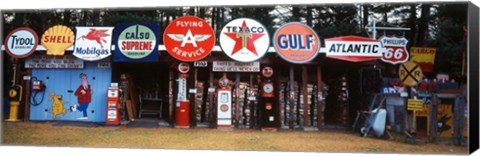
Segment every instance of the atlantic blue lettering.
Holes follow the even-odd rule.
[[[378,53],[378,49],[376,49],[380,46],[376,44],[351,44],[337,43],[333,43],[335,44],[331,44],[331,45],[328,52],[339,53]]]

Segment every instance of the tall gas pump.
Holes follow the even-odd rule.
[[[219,79],[218,84],[219,88],[217,90],[216,94],[217,100],[217,129],[231,129],[232,127],[232,110],[231,112],[232,104],[232,93],[231,89],[229,85],[230,80],[224,75],[223,77]]]
[[[272,68],[267,66],[262,69],[263,82],[261,84],[261,96],[262,98],[260,106],[260,121],[261,127],[262,129],[271,130],[276,130],[277,124],[279,120],[278,113],[278,104],[275,104],[274,93],[274,84],[272,79],[273,73],[274,73]]]
[[[21,85],[17,84],[16,85],[17,71],[17,67],[18,59],[14,58],[11,59],[13,75],[12,81],[12,85],[9,91],[10,103],[10,108],[9,119],[6,121],[18,121],[18,111],[19,107],[22,97],[23,89]]]
[[[178,92],[176,104],[176,114],[175,112],[176,117],[176,121],[175,128],[189,128],[190,124],[189,119],[189,108],[190,102],[188,101],[187,94],[187,80],[189,69],[190,69],[189,64],[183,62],[178,65],[178,71],[180,72],[179,76],[177,80],[178,84]]]
[[[119,94],[120,91],[118,87],[118,83],[112,83],[110,87],[108,88],[107,93],[107,111],[106,125],[115,126],[119,125],[120,123],[120,92]]]

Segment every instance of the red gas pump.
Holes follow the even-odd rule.
[[[279,121],[279,115],[277,111],[278,110],[278,106],[275,102],[274,97],[274,84],[271,79],[271,78],[273,74],[273,69],[270,67],[264,67],[262,70],[262,74],[264,78],[263,82],[261,84],[261,98],[262,96],[261,103],[260,114],[261,122],[261,126],[262,130],[270,130],[275,131],[277,126],[278,126]]]
[[[232,127],[232,114],[231,110],[232,104],[231,95],[232,97],[231,88],[228,86],[229,82],[228,77],[224,76],[219,80],[218,84],[219,86],[216,93],[217,99],[217,129],[231,129]]]
[[[189,68],[188,64],[183,62],[178,65],[178,69],[180,73],[178,80],[177,78],[178,84],[178,94],[176,104],[176,121],[175,128],[189,128],[190,124],[189,123],[189,119],[190,115],[189,108],[190,102],[188,101],[187,94],[187,80]]]
[[[108,125],[115,126],[120,124],[120,103],[119,98],[120,100],[119,94],[119,90],[118,85],[110,85],[112,86],[108,88],[107,95],[107,112],[106,125]]]

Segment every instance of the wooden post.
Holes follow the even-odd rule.
[[[303,96],[304,114],[304,127],[307,127],[309,124],[309,115],[308,117],[309,108],[308,99],[309,101],[308,94],[307,84],[308,78],[308,73],[306,65],[302,65],[302,80]]]
[[[197,92],[195,92],[191,98],[190,98],[193,104],[193,108],[189,108],[194,110],[193,111],[193,113],[192,117],[193,115],[193,120],[192,122],[193,126],[197,127],[197,114],[202,112],[197,112],[197,105],[196,100]],[[196,90],[198,79],[198,68],[194,67],[194,81],[193,85],[194,84],[191,88],[194,88]],[[191,94],[190,92],[189,94]]]
[[[437,95],[433,94],[432,98],[432,102],[429,108],[430,116],[430,121],[429,126],[430,124],[429,131],[429,142],[435,142],[436,138],[438,122],[437,119],[437,114],[438,108],[437,108],[440,101]]]
[[[209,110],[209,113],[207,118],[210,126],[211,128],[216,127],[216,125],[214,126],[215,122],[216,124],[215,118],[216,120],[215,114],[216,110],[214,109],[217,108],[213,105],[215,104],[214,99],[214,94],[216,93],[212,93],[208,92],[209,98],[209,104],[207,109]],[[214,88],[214,74],[211,68],[209,70],[209,88]]]
[[[323,124],[324,114],[323,115],[323,110],[324,106],[322,100],[323,102],[322,98],[323,94],[322,89],[323,91],[322,73],[321,67],[319,64],[317,67],[317,80],[318,96],[317,113],[317,126],[319,129],[322,128]]]
[[[289,71],[290,84],[289,101],[289,108],[290,106],[289,115],[289,128],[293,129],[294,127],[294,123],[293,119],[294,113],[294,93],[295,95],[294,90],[294,67],[292,66],[290,66]]]
[[[24,121],[27,122],[29,121],[30,113],[30,94],[31,94],[30,90],[31,86],[30,85],[31,81],[31,77],[32,73],[31,74],[31,69],[28,69],[25,73],[24,75],[26,76],[30,76],[30,80],[26,80],[22,82],[24,82],[24,102],[25,106],[24,111]]]
[[[238,110],[240,110],[239,93],[240,74],[241,73],[236,73],[235,76],[236,76],[235,83],[235,94],[234,92],[235,96],[235,122],[236,120],[235,125],[235,127],[238,128],[239,126],[239,115],[240,111]]]
[[[254,128],[255,127],[254,124],[255,123],[254,120],[254,113],[256,110],[255,106],[254,108],[254,103],[253,101],[250,101],[246,103],[250,103],[250,115],[248,121],[249,119],[250,124],[250,128]],[[251,96],[250,95],[250,92],[254,92],[252,91],[253,87],[254,75],[250,73],[250,79],[249,83],[250,81],[249,87],[250,85],[249,93],[247,93],[247,97]]]
[[[169,119],[171,124],[173,125],[174,121],[174,116],[173,109],[175,104],[174,101],[173,87],[174,85],[174,75],[173,75],[174,73],[172,69],[173,68],[170,68],[169,75]]]

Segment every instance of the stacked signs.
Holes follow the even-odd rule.
[[[382,49],[380,41],[362,37],[352,36],[346,36],[344,37],[340,37],[325,39],[326,55],[328,57],[343,60],[354,62],[368,61],[377,59],[382,58],[383,48]]]
[[[163,38],[164,38],[165,47],[171,56],[179,60],[186,62],[191,62],[203,59],[209,54],[213,48],[215,44],[215,33],[211,26],[207,22],[200,18],[193,16],[185,16],[176,19],[169,24],[165,30]]]
[[[291,22],[293,23],[288,23],[279,28],[276,32],[274,36],[274,47],[280,56],[284,59],[290,62],[299,64],[308,62],[315,58],[320,48],[320,42],[318,37],[316,33],[309,27],[303,24],[295,22]]]
[[[14,30],[7,35],[5,42],[5,49],[7,53],[8,54],[12,57],[19,58],[23,58],[27,57],[33,53],[35,51],[39,41],[36,32],[29,28],[23,27]]]
[[[43,46],[47,49],[47,55],[64,55],[66,49],[67,49],[73,45],[75,37],[73,32],[69,27],[62,25],[57,25],[52,27],[50,27],[47,31],[46,30],[42,36],[41,42]]]
[[[117,38],[116,42],[115,49],[114,61],[119,62],[154,62],[158,61],[157,49],[158,39],[157,35],[159,32],[159,27],[160,27],[158,23],[148,23],[144,24],[120,24],[116,26],[115,31]]]
[[[83,60],[91,61],[95,61],[103,59],[111,55],[111,38],[113,27],[76,27],[77,32],[76,33],[76,38],[74,50],[73,55]]]
[[[238,18],[227,23],[223,28],[220,34],[219,41],[220,39],[220,45],[224,53],[231,58],[236,61],[243,62],[251,62],[259,59],[265,55],[269,47],[270,43],[270,38],[267,29],[260,23],[252,19],[246,18]]]

